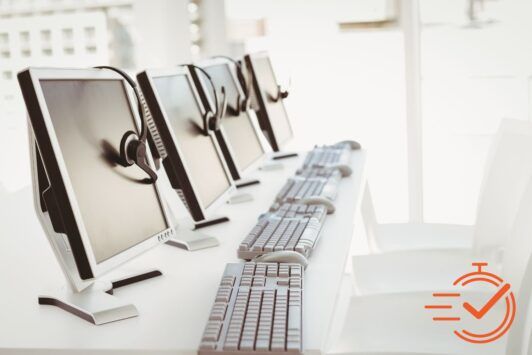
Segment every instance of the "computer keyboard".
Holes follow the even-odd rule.
[[[308,258],[318,240],[327,212],[326,206],[320,205],[283,204],[279,209],[260,218],[255,226],[239,246],[237,253],[238,257],[245,260],[250,260],[261,255],[271,252],[288,250],[298,252]]]
[[[322,205],[311,205],[292,203],[285,203],[273,210],[272,209],[269,215],[284,218],[306,218],[313,217],[323,221],[327,213],[326,207]]]
[[[330,178],[316,177],[306,178],[303,176],[295,176],[288,179],[276,196],[275,202],[281,204],[286,202],[293,203],[305,198],[314,197],[323,197],[332,201],[336,198],[338,185],[341,178],[339,174],[333,174]]]
[[[302,354],[302,327],[303,269],[299,264],[275,263],[261,263],[247,262],[241,263],[227,264],[204,332],[200,343],[199,350],[200,355],[261,353],[266,354],[281,353]]]
[[[325,167],[320,167],[316,168],[304,168],[296,170],[296,175],[306,178],[320,178],[333,179],[340,180],[342,176],[340,171],[336,169]]]
[[[351,150],[346,146],[340,145],[335,146],[326,146],[316,147],[307,154],[303,164],[303,168],[324,167],[343,164],[345,165],[349,164]]]

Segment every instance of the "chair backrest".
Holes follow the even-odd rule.
[[[528,182],[532,176],[532,123],[518,120],[504,119],[501,123],[491,147],[482,183],[478,202],[474,243],[474,247],[477,252],[489,251],[501,247],[504,243],[511,230],[519,205],[522,195]]]
[[[532,333],[532,304],[530,300],[532,296],[532,258],[529,258],[525,268],[525,273],[519,290],[517,295],[516,304],[516,317],[508,335],[506,350],[506,355],[523,355],[532,353],[532,348],[530,348],[530,340]]]
[[[360,208],[368,243],[368,249],[374,253],[379,251],[379,248],[377,240],[377,221],[370,188],[368,183],[366,182]]]
[[[503,273],[505,280],[511,284],[512,289],[517,297],[516,302],[517,306],[516,317],[508,336],[507,349],[506,353],[514,355],[525,354],[528,349],[528,342],[532,327],[532,317],[528,316],[532,312],[530,299],[532,292],[532,179],[530,179],[522,196],[509,238],[505,244],[503,260]]]

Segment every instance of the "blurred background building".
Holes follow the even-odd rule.
[[[532,1],[522,0],[250,0],[0,0],[0,133],[0,185],[10,193],[30,184],[25,115],[16,78],[17,71],[28,66],[87,66],[110,64],[125,68],[133,72],[145,68],[171,66],[218,54],[237,56],[249,51],[269,50],[280,81],[292,91],[286,105],[296,132],[293,148],[306,148],[315,143],[326,143],[345,138],[358,139],[369,152],[369,179],[379,220],[385,222],[405,220],[456,223],[473,223],[483,167],[490,139],[501,118],[532,119],[532,21]]]

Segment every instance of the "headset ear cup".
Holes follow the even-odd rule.
[[[242,104],[241,106],[242,100],[241,96],[242,95],[238,94],[236,100],[235,110],[236,109],[235,115],[238,116],[240,116],[241,112]]]
[[[150,179],[144,179],[143,181],[146,183],[153,183],[157,181],[158,177],[156,173],[153,169],[149,164],[147,154],[148,154],[146,145],[142,140],[136,139],[131,141],[127,147],[128,157],[134,156],[134,163],[141,169],[150,176]]]
[[[217,118],[215,114],[214,114],[210,111],[209,111],[205,114],[205,118],[204,120],[206,123],[206,135],[208,135],[208,131],[215,131],[219,129],[218,119]]]
[[[241,111],[245,111],[244,112],[248,110],[249,106],[249,100],[248,98],[244,98],[241,102]]]
[[[219,118],[216,115],[212,114],[210,120],[210,129],[213,131],[218,131],[220,128],[220,122]]]
[[[129,130],[123,136],[120,143],[120,155],[122,160],[122,164],[125,166],[132,166],[135,162],[135,157],[131,157],[129,154],[130,149],[129,148],[129,147],[133,141],[138,141],[139,138],[137,134],[133,131]]]

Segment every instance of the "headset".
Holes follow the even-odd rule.
[[[222,100],[221,109],[220,107],[217,93],[216,88],[213,81],[211,76],[202,68],[196,65],[192,64],[185,64],[181,66],[188,66],[192,68],[200,71],[208,80],[212,89],[213,93],[214,103],[216,109],[214,112],[211,107],[205,108],[205,112],[202,117],[204,126],[203,128],[203,132],[205,136],[209,136],[209,131],[219,131],[221,123],[221,119],[225,116],[227,108],[227,98],[226,91],[224,86],[221,87]]]
[[[240,95],[238,95],[236,109],[233,108],[232,112],[235,116],[239,116],[242,111],[246,111],[250,106],[252,90],[253,74],[251,70],[247,71],[249,78],[247,81],[244,74],[244,70],[241,61],[232,58],[228,56],[222,55],[217,55],[212,58],[222,58],[227,60],[231,62],[235,65],[236,69],[237,78],[240,84],[244,91],[245,97],[243,100]],[[275,103],[279,101],[288,97],[289,93],[288,91],[282,89],[281,85],[277,85],[277,91],[275,96],[268,94],[269,100]]]
[[[271,101],[272,100],[273,102],[277,102],[282,99],[286,99],[288,97],[289,93],[288,91],[282,89],[281,85],[277,85],[277,92],[276,96],[269,95]]]
[[[244,70],[242,66],[242,62],[234,59],[228,56],[222,55],[218,55],[211,58],[222,58],[227,60],[231,62],[235,65],[237,78],[244,92],[244,98],[242,98],[240,94],[238,94],[235,107],[231,107],[233,115],[238,116],[243,112],[249,109],[251,100],[252,84],[251,78],[247,81],[244,74]]]
[[[150,130],[151,137],[155,146],[158,158],[163,159],[167,156],[166,150],[155,125],[149,109],[142,93],[138,87],[136,82],[126,73],[120,69],[110,66],[98,66],[94,68],[111,70],[121,75],[132,88],[137,100],[139,113],[141,120],[141,126],[140,135],[133,131],[129,130],[123,134],[120,144],[121,165],[126,167],[136,165],[145,172],[147,173],[150,178],[145,180],[148,183],[155,183],[158,177],[156,173],[150,166],[147,159],[147,150],[148,130]]]

